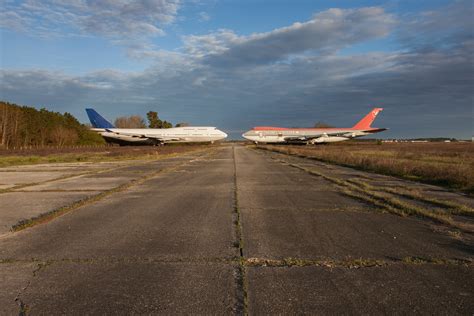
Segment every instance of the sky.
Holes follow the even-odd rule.
[[[474,1],[432,1],[396,0],[391,1],[237,0],[0,0],[0,100],[73,114],[82,122],[88,122],[84,109],[91,106],[111,121],[120,116],[136,114],[145,117],[147,111],[157,111],[161,118],[173,122],[187,122],[193,125],[216,126],[235,138],[254,126],[309,127],[320,121],[339,127],[350,127],[374,107],[385,108],[373,125],[390,129],[378,136],[385,138],[448,137],[470,139],[474,128]]]

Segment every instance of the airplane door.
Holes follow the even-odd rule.
[[[258,134],[261,139],[263,137],[263,133],[261,132],[258,133]]]

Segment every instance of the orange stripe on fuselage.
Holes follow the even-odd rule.
[[[353,128],[294,128],[274,127],[266,127],[261,126],[257,127],[254,127],[253,130],[256,131],[291,131],[295,130],[298,131],[304,130],[313,131],[330,131],[349,130],[356,130]]]

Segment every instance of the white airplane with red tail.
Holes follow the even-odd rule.
[[[383,110],[382,108],[375,108],[355,125],[350,128],[293,128],[271,127],[255,127],[251,130],[246,132],[242,136],[247,139],[256,143],[301,143],[312,144],[336,142],[345,141],[354,138],[368,135],[388,130],[385,128],[377,128],[371,127],[372,122],[374,121],[379,112]]]

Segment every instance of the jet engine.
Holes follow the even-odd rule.
[[[347,137],[335,136],[323,136],[318,138],[317,138],[310,141],[311,144],[323,143],[327,143],[345,141],[351,139]]]

